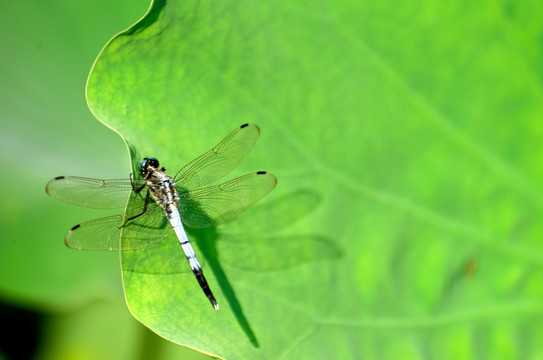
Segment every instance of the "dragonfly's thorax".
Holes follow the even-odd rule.
[[[175,188],[175,183],[173,179],[165,173],[165,168],[160,166],[159,161],[155,158],[144,158],[140,164],[140,174],[145,180],[151,194],[156,203],[164,209],[167,214],[171,214],[172,208],[177,208],[177,203],[179,200],[179,196]]]
[[[175,205],[176,207],[179,200],[179,196],[176,190],[174,180],[164,172],[159,170],[150,170],[146,180],[148,188],[153,198],[157,203],[159,205],[165,209],[170,205]]]

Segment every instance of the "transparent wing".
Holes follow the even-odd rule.
[[[266,172],[258,172],[245,175],[219,185],[209,187],[201,189],[180,193],[179,207],[183,222],[188,226],[196,228],[202,228],[214,226],[221,224],[233,218],[258,201],[271,191],[276,186],[277,181],[274,175]]]
[[[254,124],[244,124],[233,131],[228,135],[211,150],[203,154],[183,167],[174,177],[177,186],[188,190],[200,187],[213,182],[221,178],[233,170],[248,153],[256,142],[260,134],[260,130],[258,126]]]
[[[103,180],[72,176],[59,176],[49,181],[46,187],[46,192],[51,196],[59,200],[75,205],[93,208],[107,209],[122,208],[126,205],[132,189],[131,181],[127,179],[111,180]],[[135,186],[140,185],[135,182]]]
[[[116,250],[120,248],[120,226],[122,225],[123,215],[115,215],[84,222],[75,226],[70,229],[65,238],[65,243],[67,247],[80,250]]]
[[[142,212],[141,208],[137,211],[133,211],[128,215],[122,214],[105,217],[81,223],[73,227],[67,234],[65,238],[65,245],[71,248],[82,250],[130,250],[145,247],[161,240],[168,234],[165,230],[168,222],[161,208],[154,203],[149,203],[147,210],[141,216],[129,221],[123,226],[125,215],[129,218]],[[121,230],[123,237],[121,245]]]

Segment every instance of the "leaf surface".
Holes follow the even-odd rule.
[[[539,4],[487,4],[462,1],[448,4],[424,2],[399,4],[352,1],[259,2],[241,1],[208,2],[171,0],[154,2],[143,20],[111,40],[96,60],[87,88],[88,102],[96,117],[122,135],[131,151],[133,168],[145,156],[156,156],[172,175],[185,164],[213,146],[235,127],[247,122],[259,124],[262,132],[259,142],[238,168],[239,174],[264,169],[276,174],[279,186],[266,199],[231,222],[216,228],[188,232],[222,310],[214,312],[198,287],[172,234],[165,240],[146,249],[121,253],[126,300],[134,316],[163,337],[228,359],[431,358],[512,358],[541,356],[542,280],[543,250],[541,244],[543,106],[540,34],[543,30],[543,13]]]

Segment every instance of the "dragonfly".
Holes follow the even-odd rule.
[[[130,250],[142,248],[163,240],[168,234],[166,223],[173,229],[197,282],[215,310],[219,309],[216,299],[209,286],[197,257],[184,229],[184,225],[195,228],[203,228],[217,226],[233,218],[261,199],[274,189],[277,183],[276,177],[271,173],[264,171],[250,173],[218,185],[206,186],[220,179],[232,171],[249,152],[260,136],[260,128],[254,124],[243,124],[231,132],[213,148],[182,167],[173,177],[169,176],[156,158],[144,158],[139,165],[139,176],[136,180],[131,173],[130,179],[119,179],[105,180],[71,176],[58,176],[48,182],[46,192],[54,198],[75,205],[93,208],[109,209],[125,207],[125,211],[121,214],[101,218],[81,223],[72,227],[65,237],[65,245],[70,248],[84,250]]]

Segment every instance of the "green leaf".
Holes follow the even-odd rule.
[[[543,106],[540,34],[543,30],[543,7],[538,3],[403,3],[346,1],[266,2],[234,1],[211,2],[170,0],[154,2],[144,19],[111,40],[96,61],[87,86],[88,103],[96,117],[122,135],[131,151],[133,169],[144,156],[156,156],[173,175],[181,166],[212,147],[230,131],[246,121],[259,124],[263,136],[235,174],[263,169],[276,174],[279,187],[256,207],[249,209],[232,223],[212,229],[188,232],[222,310],[214,312],[194,279],[173,236],[143,251],[121,252],[126,300],[134,316],[164,338],[228,359],[403,358],[513,358],[542,356],[540,340],[543,308],[541,222],[543,172],[541,167]]]

